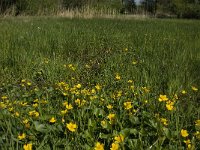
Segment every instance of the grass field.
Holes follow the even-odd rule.
[[[200,149],[200,95],[199,91],[200,83],[200,21],[190,20],[169,20],[147,19],[128,20],[124,19],[72,19],[47,17],[15,18],[0,19],[0,149],[20,149],[30,150],[35,149],[39,150],[54,149],[93,149],[97,150],[108,149],[115,150],[120,149],[124,150],[153,149]]]

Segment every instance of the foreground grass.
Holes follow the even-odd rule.
[[[49,18],[20,18],[16,19],[0,19],[0,94],[1,98],[0,105],[0,149],[24,149],[32,147],[36,149],[104,149],[153,149],[194,149],[200,147],[200,121],[199,92],[198,88],[200,84],[200,38],[199,21],[173,20],[118,20],[96,19],[89,20],[79,19]]]

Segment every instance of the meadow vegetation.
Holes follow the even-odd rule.
[[[200,81],[200,22],[192,20],[170,20],[148,19],[142,20],[106,19],[70,19],[55,17],[21,17],[0,19],[0,149],[23,149],[28,150],[35,149],[39,150],[56,149],[92,149],[99,150],[108,149],[115,150],[120,149],[124,150],[153,149],[198,149],[200,145],[200,95],[199,91]]]

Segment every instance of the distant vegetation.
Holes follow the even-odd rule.
[[[140,5],[136,5],[136,2],[133,0],[0,0],[0,13],[6,15],[4,14],[21,15],[55,15],[62,11],[69,10],[75,10],[81,12],[89,8],[96,12],[100,12],[106,14],[113,11],[117,14],[142,14],[154,16],[162,18],[170,17],[187,18],[200,18],[200,0],[141,0]]]

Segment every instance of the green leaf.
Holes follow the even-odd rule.
[[[48,131],[46,125],[44,124],[39,123],[38,121],[34,121],[33,123],[35,127],[36,131],[40,132],[45,133]]]

